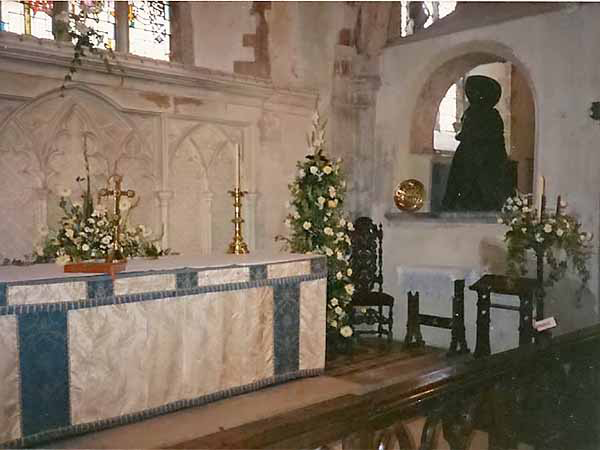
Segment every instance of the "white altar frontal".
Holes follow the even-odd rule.
[[[0,447],[28,446],[51,439],[98,430],[217,400],[295,378],[322,374],[325,361],[326,257],[280,254],[235,256],[167,257],[152,261],[130,261],[125,272],[118,273],[114,282],[109,275],[64,274],[60,266],[46,264],[23,267],[0,266]]]

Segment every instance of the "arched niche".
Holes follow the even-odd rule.
[[[171,236],[169,245],[176,251],[184,253],[207,254],[214,252],[224,252],[231,238],[232,229],[229,225],[232,217],[232,200],[228,193],[235,185],[235,145],[242,140],[240,131],[233,127],[210,123],[194,123],[183,129],[177,139],[170,144],[169,171],[169,184],[175,196],[170,211],[170,224]]]
[[[422,73],[420,79],[424,80],[421,86],[411,115],[409,144],[411,153],[434,153],[433,132],[440,103],[448,90],[457,80],[477,67],[493,63],[511,63],[515,78],[518,82],[519,96],[519,120],[512,120],[511,137],[524,143],[523,146],[507,146],[508,156],[518,162],[519,177],[518,190],[531,193],[533,169],[533,160],[535,153],[535,109],[536,101],[535,92],[528,70],[509,48],[496,42],[470,42],[437,55]],[[432,195],[435,195],[433,185],[437,176],[432,176]],[[522,133],[526,126],[526,133]]]
[[[75,198],[82,192],[75,178],[86,175],[83,153],[84,142],[87,145],[93,190],[104,187],[108,176],[116,170],[124,176],[126,188],[135,189],[141,199],[140,206],[132,212],[132,222],[153,224],[154,215],[155,165],[155,151],[151,136],[147,133],[148,121],[136,120],[135,115],[123,112],[111,99],[86,86],[75,85],[64,90],[56,89],[24,103],[0,123],[0,179],[6,181],[6,186],[1,183],[0,210],[11,212],[11,218],[0,228],[5,239],[0,239],[0,255],[21,258],[32,251],[33,247],[39,240],[38,227],[44,225],[54,228],[62,214],[58,205],[58,193],[63,188],[71,189]]]

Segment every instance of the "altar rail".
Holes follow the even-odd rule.
[[[145,263],[132,264],[139,271],[120,273],[114,281],[108,275],[86,276],[59,275],[50,279],[43,277],[44,268],[0,269],[0,447],[20,447],[133,422],[184,408],[203,404],[295,378],[322,374],[325,357],[326,258],[294,255],[279,255],[273,258],[239,258],[240,264],[203,267],[201,257],[192,268],[187,264],[175,269],[180,260],[166,258],[161,262],[148,262],[147,267],[169,267],[164,270],[139,270]],[[46,266],[47,272],[56,272],[56,266]]]
[[[443,369],[426,373],[408,381],[369,391],[362,395],[346,395],[298,410],[179,444],[175,448],[320,448],[369,449],[390,448],[411,449],[415,447],[402,421],[424,415],[426,420],[418,446],[421,450],[433,450],[437,425],[442,422],[444,436],[452,450],[467,449],[474,429],[484,430],[489,434],[489,449],[515,449],[518,442],[525,442],[538,448],[551,449],[594,450],[600,447],[600,361],[597,354],[600,344],[600,324],[557,337],[543,345],[533,344],[479,359],[450,359]]]

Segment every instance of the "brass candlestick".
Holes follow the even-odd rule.
[[[229,245],[228,252],[226,253],[239,255],[242,254],[248,254],[249,252],[247,245],[244,241],[242,234],[242,224],[244,221],[241,216],[242,197],[249,192],[243,191],[237,186],[233,191],[228,191],[230,195],[234,198],[234,217],[231,221],[234,225],[234,235],[232,241]]]

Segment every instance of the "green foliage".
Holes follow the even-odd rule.
[[[308,139],[308,144],[312,154],[297,163],[298,173],[293,182],[288,185],[292,198],[289,205],[291,210],[285,221],[290,230],[290,237],[277,236],[277,240],[285,241],[292,253],[321,254],[327,257],[328,276],[327,281],[327,322],[329,335],[347,338],[353,334],[349,321],[350,302],[354,287],[349,278],[352,273],[349,266],[350,240],[348,233],[354,227],[344,216],[343,208],[346,184],[341,166],[341,160],[332,161],[323,153],[324,139],[326,123],[322,122],[317,110],[313,117],[313,127]]]
[[[536,255],[542,255],[550,268],[547,278],[544,283],[547,288],[564,277],[570,264],[581,280],[582,285],[577,294],[579,296],[589,281],[590,276],[587,264],[590,254],[590,246],[591,234],[582,231],[581,225],[574,216],[562,213],[556,214],[545,214],[538,219],[538,211],[528,205],[528,197],[518,194],[514,197],[509,197],[502,208],[500,222],[511,228],[506,232],[508,275],[515,277],[524,276],[527,272],[527,250],[533,250]]]

